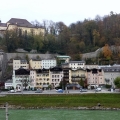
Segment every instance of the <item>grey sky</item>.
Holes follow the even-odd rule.
[[[88,19],[94,19],[96,15],[100,15],[102,18],[104,15],[108,15],[112,10],[115,13],[119,14],[120,12],[120,8],[119,6],[120,0],[0,0],[0,18],[4,24],[6,22],[11,18],[17,18],[26,19],[30,22],[36,20],[40,22],[41,22],[44,20],[51,20],[55,22],[63,21],[66,25],[68,25],[75,22],[84,20],[85,18]]]

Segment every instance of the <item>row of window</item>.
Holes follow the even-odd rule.
[[[98,83],[97,81],[93,82],[95,81],[92,81],[87,83],[91,84],[90,83],[92,84],[93,83]],[[100,82],[99,83],[104,83],[102,81]]]
[[[38,62],[33,63],[36,64],[57,64],[55,63],[47,63],[49,62],[44,63]]]
[[[52,75],[52,78],[60,77],[60,75]],[[62,78],[62,75],[61,76]]]
[[[36,85],[49,85],[49,83],[36,83]]]
[[[70,65],[85,65],[83,63],[79,63],[77,64],[74,63]]]
[[[45,74],[47,75],[43,74],[41,75],[37,75],[37,77],[44,76],[49,76],[49,74]]]
[[[42,63],[45,64],[57,64],[55,63]]]
[[[22,63],[18,63],[20,62],[16,63],[15,61],[15,64],[27,64],[27,62],[25,63],[26,62]]]
[[[49,81],[49,78],[45,79],[45,78],[42,79],[41,77],[40,79],[36,78],[36,80],[45,80]]]
[[[51,83],[36,83],[36,85],[49,85]],[[57,83],[52,83],[52,85],[57,85]]]
[[[14,66],[14,68],[26,67],[28,66]]]
[[[82,68],[84,67],[73,67],[71,68],[76,69]]]
[[[91,78],[93,77],[87,79],[99,79],[97,77],[93,78],[95,77]],[[104,78],[99,78],[102,79]]]

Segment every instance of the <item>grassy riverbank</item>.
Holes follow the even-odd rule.
[[[98,93],[100,94],[66,94],[50,95],[52,94],[46,95],[41,94],[39,95],[9,95],[2,97],[0,97],[0,105],[6,104],[4,103],[7,102],[10,104],[8,105],[22,106],[20,107],[30,108],[28,107],[38,108],[36,107],[42,108],[47,107],[45,108],[54,107],[65,107],[69,108],[74,107],[86,107],[90,108],[96,106],[99,102],[101,105],[101,107],[108,108],[120,108],[120,94],[102,94]]]

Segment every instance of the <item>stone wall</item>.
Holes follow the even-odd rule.
[[[0,72],[1,70],[0,74],[1,72],[0,77],[0,81],[4,80],[2,79],[4,75],[7,65],[7,57],[6,53],[5,53],[2,51],[0,51]]]
[[[94,58],[98,57],[99,53],[102,51],[103,47],[98,49],[94,52],[93,52],[81,54],[82,56],[82,60],[85,60],[87,58]],[[119,52],[120,54],[120,46],[116,46],[112,45],[114,46],[110,46],[111,51],[114,53],[118,53]]]
[[[19,57],[23,59],[27,58],[26,57],[27,54],[30,60],[32,57],[34,59],[38,56],[42,59],[53,59],[58,55],[56,54],[38,54],[24,53],[6,53],[7,55],[7,60],[10,61],[8,60],[13,59]]]
[[[82,55],[82,60],[85,60],[87,58],[96,58],[99,54],[101,52],[102,48],[97,49],[95,52],[86,53],[80,55]]]

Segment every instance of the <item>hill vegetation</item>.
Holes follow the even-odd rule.
[[[66,54],[71,56],[73,60],[81,60],[81,56],[80,55],[81,53],[92,52],[104,46],[108,45],[108,47],[112,45],[116,45],[116,49],[120,44],[120,14],[117,14],[113,12],[110,12],[110,14],[103,17],[101,17],[97,15],[95,19],[94,20],[86,19],[83,21],[77,21],[76,23],[72,23],[68,26],[67,26],[62,22],[45,21],[44,20],[42,24],[37,21],[35,21],[31,24],[36,24],[39,26],[43,26],[45,29],[45,35],[34,35],[32,31],[31,34],[27,34],[27,32],[26,31],[23,35],[20,30],[16,30],[6,31],[5,36],[3,39],[1,37],[0,42],[2,46],[3,44],[7,47],[7,51],[9,52],[13,52],[18,48],[23,48],[26,50],[30,51],[31,49],[35,49],[40,53],[46,53],[48,50],[50,54],[51,53]],[[109,51],[109,56],[106,57],[107,50],[104,49],[104,53],[101,53],[98,57],[103,60],[112,60],[112,64],[115,60],[115,62],[119,63],[120,54],[120,50],[114,53]],[[92,63],[97,60],[90,60],[88,61]]]

